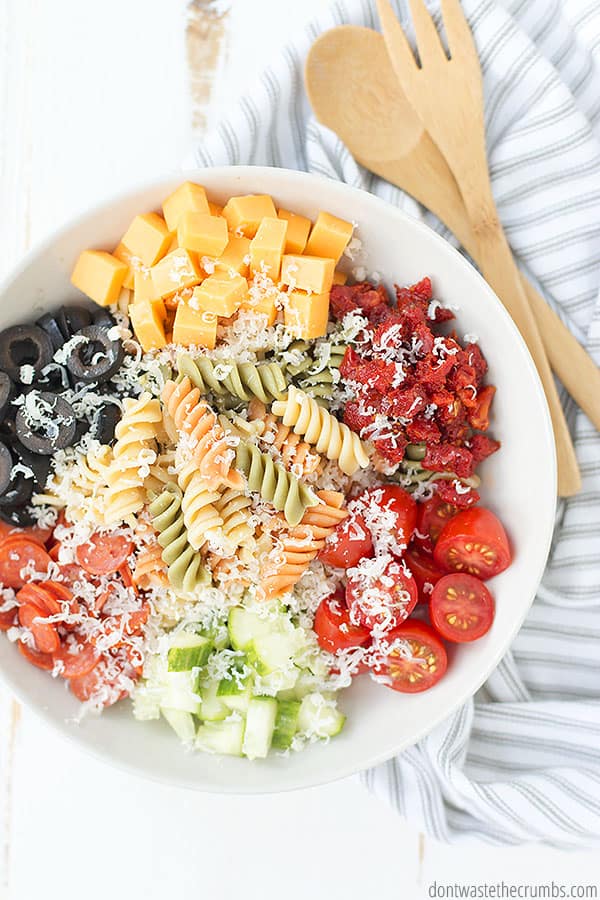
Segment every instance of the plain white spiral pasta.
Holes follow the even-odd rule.
[[[194,550],[199,550],[215,533],[219,533],[223,524],[223,519],[214,503],[220,499],[219,491],[210,489],[206,480],[199,471],[195,460],[191,460],[178,472],[178,482],[183,494],[181,506],[189,543]]]

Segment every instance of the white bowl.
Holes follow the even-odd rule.
[[[530,356],[513,323],[490,288],[462,256],[426,226],[365,192],[312,175],[273,168],[229,167],[188,172],[157,181],[92,210],[30,253],[0,292],[1,327],[35,318],[40,312],[75,297],[68,278],[79,252],[88,247],[112,249],[136,213],[153,210],[185,178],[202,183],[216,202],[244,193],[270,193],[279,205],[314,218],[321,208],[356,223],[370,271],[382,272],[388,285],[413,283],[428,274],[432,279],[437,297],[457,307],[458,334],[476,334],[489,363],[489,381],[497,386],[492,433],[502,441],[502,449],[482,466],[484,502],[499,515],[509,533],[514,551],[513,566],[492,581],[497,610],[492,630],[480,641],[452,649],[448,673],[434,689],[421,694],[403,696],[363,678],[342,694],[341,705],[348,717],[344,732],[328,744],[315,745],[300,753],[255,761],[186,753],[165,722],[140,723],[133,719],[129,701],[76,725],[77,703],[62,681],[30,666],[5,638],[0,638],[0,673],[17,696],[67,737],[98,756],[135,773],[175,785],[216,792],[259,793],[301,788],[334,780],[386,760],[424,736],[476,691],[505,653],[529,609],[544,568],[550,544],[555,510],[556,482],[554,446],[546,401]]]

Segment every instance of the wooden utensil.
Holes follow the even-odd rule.
[[[388,0],[376,0],[387,49],[395,73],[410,104],[446,159],[459,187],[478,246],[478,259],[484,276],[507,308],[528,346],[544,388],[550,412],[556,445],[559,496],[570,496],[580,491],[581,481],[576,456],[547,356],[495,206],[487,163],[483,109],[483,90],[479,59],[470,30],[458,0],[442,0],[444,23],[451,56],[447,56],[433,21],[422,0],[409,0],[416,34],[420,66]]]
[[[378,32],[359,26],[345,25],[326,31],[313,45],[306,61],[305,78],[307,91],[317,118],[338,135],[361,165],[410,194],[446,224],[473,258],[478,261],[478,247],[456,182],[437,146],[431,139],[403,94],[386,52],[384,39]],[[600,431],[600,370],[572,333],[523,275],[522,281],[535,316],[551,366],[569,392],[596,427]]]

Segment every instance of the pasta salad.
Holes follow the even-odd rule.
[[[494,387],[486,383],[487,364],[475,338],[452,330],[453,312],[435,298],[429,278],[393,293],[351,266],[359,243],[353,224],[323,212],[313,221],[280,208],[267,195],[232,196],[222,208],[209,200],[202,186],[186,182],[165,200],[161,211],[137,215],[114,250],[85,250],[75,265],[71,281],[92,303],[72,303],[2,332],[0,347],[0,627],[27,661],[64,681],[79,702],[82,716],[129,698],[137,720],[165,719],[185,744],[207,752],[262,758],[273,752],[287,753],[336,736],[345,724],[338,697],[356,676],[366,676],[401,693],[433,688],[448,666],[446,644],[480,639],[493,623],[494,601],[486,582],[512,562],[508,538],[496,515],[480,505],[478,465],[501,446],[487,434]]]

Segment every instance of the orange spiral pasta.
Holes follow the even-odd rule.
[[[169,380],[162,390],[162,399],[168,414],[179,433],[188,436],[191,455],[198,465],[198,472],[214,486],[223,485],[230,487],[241,488],[244,484],[243,476],[232,468],[235,454],[230,443],[210,406],[202,400],[200,390],[192,385],[190,380],[186,375],[179,384]]]
[[[134,570],[132,574],[133,581],[136,587],[145,590],[151,587],[165,586],[168,582],[166,571],[166,566],[162,559],[163,548],[156,541],[141,549],[137,555]]]
[[[260,443],[274,449],[286,468],[298,477],[315,472],[320,467],[321,461],[319,454],[314,452],[309,444],[302,440],[290,427],[283,424],[272,413],[267,413],[265,405],[258,399],[253,399],[249,405],[248,410],[248,420],[253,421],[259,421],[263,423],[264,427],[260,437]]]

